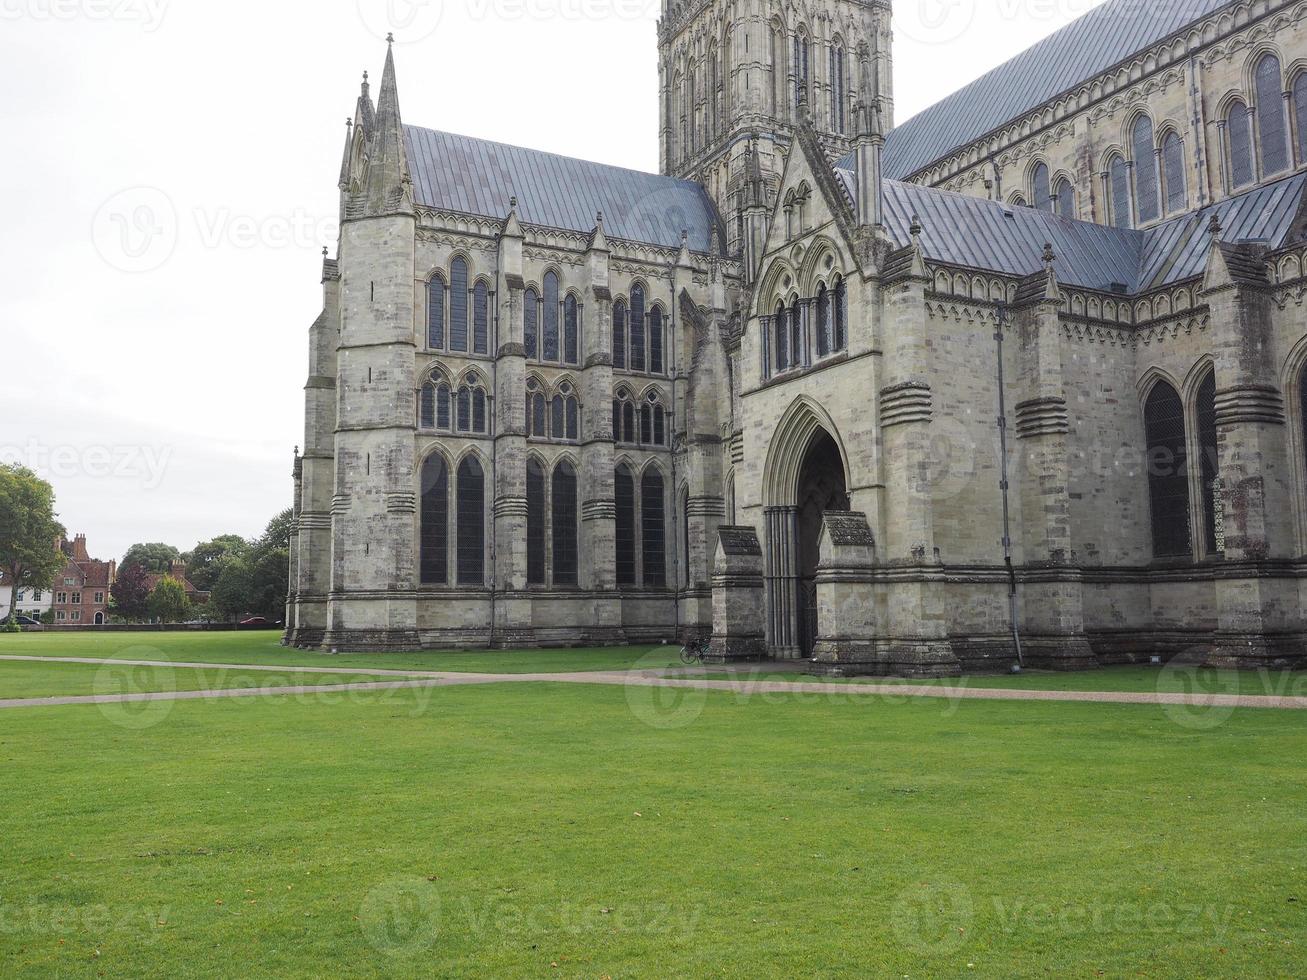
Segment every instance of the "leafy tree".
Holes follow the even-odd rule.
[[[256,555],[251,571],[251,610],[274,621],[283,618],[288,591],[289,551],[284,548],[269,548],[260,550]]]
[[[150,596],[148,604],[149,614],[161,623],[172,624],[185,622],[190,606],[185,590],[181,583],[170,576],[166,576],[158,582]]]
[[[126,552],[120,567],[125,569],[134,565],[142,567],[149,573],[161,575],[171,572],[172,562],[180,559],[180,552],[173,546],[161,543],[150,543],[148,544],[135,544]]]
[[[293,510],[288,508],[272,519],[257,543],[257,549],[289,549],[291,532],[291,527],[293,520]]]
[[[252,576],[248,563],[242,558],[229,556],[220,561],[217,580],[212,589],[209,603],[210,611],[215,617],[229,620],[234,619],[251,610],[252,588]]]
[[[149,615],[149,602],[151,595],[149,580],[149,574],[144,567],[138,564],[124,566],[110,589],[114,613],[130,621],[141,621]]]
[[[23,466],[0,466],[0,567],[8,584],[15,588],[49,588],[58,572],[66,565],[67,558],[57,547],[65,532],[54,512],[54,492],[51,485]],[[16,615],[16,602],[10,613],[10,619]]]
[[[239,535],[222,535],[210,541],[198,544],[187,559],[187,577],[197,590],[204,592],[212,591],[222,570],[221,563],[227,556],[242,557],[250,551],[250,544]]]

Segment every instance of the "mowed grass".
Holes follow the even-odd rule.
[[[885,699],[844,694],[742,696],[729,693],[531,684],[446,688],[362,697],[166,702],[115,721],[96,707],[21,709],[0,714],[0,976],[471,976],[652,977],[685,976],[1296,976],[1307,968],[1307,728],[1300,713],[1246,710],[1209,716],[1207,725],[1158,707]]]
[[[565,649],[516,651],[329,654],[289,649],[280,645],[280,633],[269,631],[230,632],[116,633],[109,632],[0,634],[0,656],[33,656],[46,657],[150,660],[183,663],[327,667],[334,670],[367,669],[511,673],[598,671],[679,666],[678,648],[649,646],[593,649]]]
[[[122,695],[163,692],[217,691],[239,689],[261,690],[289,687],[381,683],[404,680],[402,675],[390,677],[355,673],[316,673],[252,671],[238,667],[202,669],[146,666],[114,663],[99,667],[74,663],[43,663],[0,661],[0,700],[89,696]]]
[[[755,668],[743,667],[731,672],[709,669],[706,676],[711,679],[756,682],[775,681],[795,683],[821,682],[833,684],[877,684],[1043,691],[1181,694],[1200,696],[1222,694],[1254,696],[1307,697],[1307,671],[1267,670],[1238,671],[1209,669],[1189,664],[1174,663],[1163,667],[1123,666],[1073,673],[1030,671],[1017,675],[978,676],[938,679],[868,678],[820,678],[792,672],[778,672],[763,664]]]

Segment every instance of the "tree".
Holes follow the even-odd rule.
[[[256,547],[260,549],[289,549],[293,516],[293,511],[289,508],[279,514],[270,521],[262,536],[257,543]]]
[[[163,623],[173,624],[185,622],[190,606],[185,590],[181,583],[170,576],[166,576],[158,582],[150,596],[148,604],[149,614],[155,619]]]
[[[242,536],[228,534],[220,536],[211,541],[199,543],[187,558],[187,577],[197,590],[204,592],[212,591],[220,577],[222,560],[228,556],[241,557],[249,553],[250,545]]]
[[[284,617],[288,589],[289,553],[285,548],[262,549],[257,553],[251,569],[251,610],[272,620],[278,620]]]
[[[209,604],[210,610],[215,617],[230,620],[252,610],[252,578],[249,566],[243,558],[230,556],[223,559],[219,564],[217,580],[212,589]]]
[[[67,558],[58,548],[65,531],[54,514],[54,492],[51,485],[23,466],[0,466],[0,568],[6,581],[15,591],[20,588],[50,588],[56,575],[67,564]],[[16,602],[10,612],[11,619],[16,613]]]
[[[151,595],[148,572],[140,564],[134,564],[125,567],[118,575],[110,590],[114,613],[130,621],[141,621],[149,615],[149,602]]]
[[[142,567],[149,573],[163,575],[170,572],[173,562],[180,559],[180,552],[173,546],[161,543],[151,543],[147,544],[135,544],[126,552],[120,567],[125,569],[134,565]]]

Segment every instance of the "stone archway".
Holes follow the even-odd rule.
[[[805,658],[812,657],[818,635],[817,594],[816,581],[824,516],[828,512],[846,512],[851,510],[842,458],[834,439],[823,430],[813,436],[800,470],[797,497],[797,538],[796,545],[798,572],[798,634],[800,649]]]
[[[811,656],[818,631],[815,584],[823,516],[827,510],[849,511],[849,472],[838,432],[828,414],[815,401],[803,396],[792,405],[777,426],[770,443],[764,480],[767,611],[767,638],[770,651],[777,659],[798,659]]]

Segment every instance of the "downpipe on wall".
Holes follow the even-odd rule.
[[[1009,595],[1009,611],[1012,636],[1017,663],[1013,667],[1013,673],[1019,673],[1025,667],[1022,647],[1018,609],[1017,577],[1013,561],[1010,510],[1010,481],[1008,453],[1004,363],[1003,359],[1004,329],[1008,322],[1008,310],[1006,304],[1000,303],[997,309],[997,327],[995,335],[997,359],[998,416],[997,421],[1000,443],[1000,460],[1003,521],[1003,540],[1004,562],[1008,577]]]

